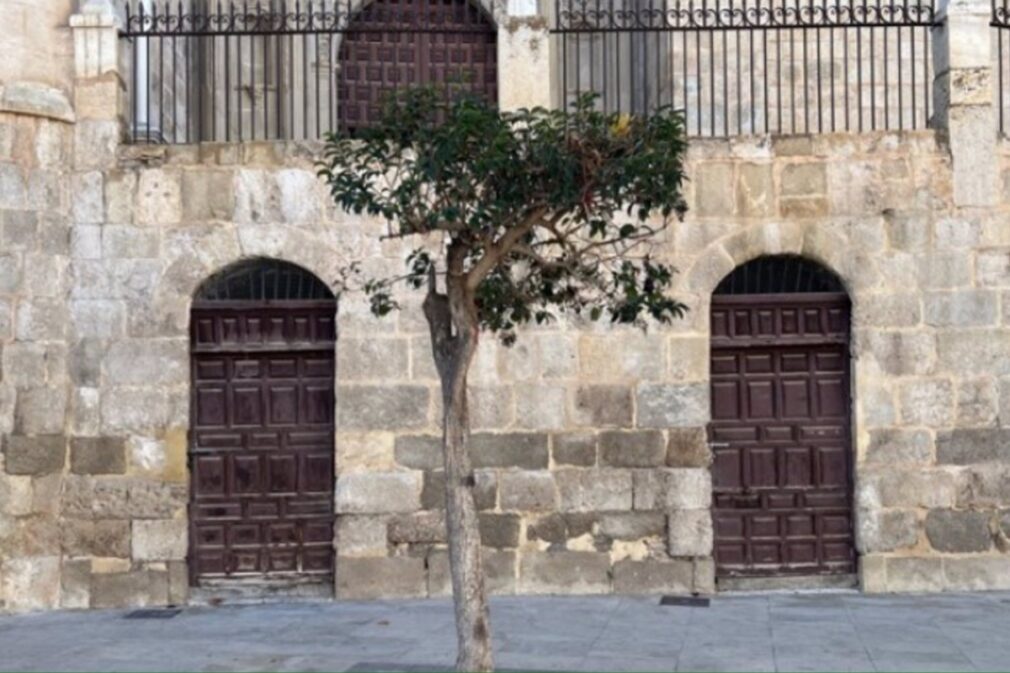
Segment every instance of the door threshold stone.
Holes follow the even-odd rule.
[[[823,592],[827,591],[846,592],[857,592],[859,584],[857,574],[839,574],[832,575],[789,576],[769,577],[731,577],[717,578],[716,583],[717,591],[721,593],[734,592]]]

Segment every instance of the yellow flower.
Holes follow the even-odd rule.
[[[629,133],[632,119],[629,114],[621,114],[611,126],[611,133],[615,136],[621,137],[625,136]]]

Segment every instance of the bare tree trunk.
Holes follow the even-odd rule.
[[[467,393],[467,374],[477,348],[479,329],[473,297],[467,295],[461,280],[463,252],[450,246],[446,294],[438,294],[433,274],[430,279],[424,310],[431,331],[433,354],[441,383],[444,414],[444,457],[449,558],[458,638],[458,653],[456,665],[458,671],[493,671],[490,637],[489,614],[484,580],[478,515],[474,497],[475,479],[469,452],[469,423]]]

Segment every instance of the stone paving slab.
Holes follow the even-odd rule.
[[[657,597],[503,597],[492,599],[492,622],[499,670],[596,671],[998,671],[1010,668],[1010,593],[874,596],[851,593],[723,595],[713,598],[710,607],[659,606]],[[0,617],[0,671],[355,671],[403,671],[450,670],[454,657],[455,639],[450,601],[434,600],[299,603],[187,608],[171,619],[123,619],[128,611],[54,612]]]

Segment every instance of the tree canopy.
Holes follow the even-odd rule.
[[[441,232],[446,251],[455,251],[464,289],[474,297],[480,329],[497,333],[506,343],[514,339],[518,325],[551,321],[560,310],[621,323],[641,323],[647,316],[664,323],[682,314],[686,307],[666,295],[674,269],[654,259],[649,249],[657,234],[686,209],[682,194],[686,142],[682,115],[667,107],[645,117],[599,112],[595,96],[584,95],[567,110],[527,109],[501,112],[477,97],[450,97],[432,88],[407,89],[388,102],[380,122],[352,137],[330,134],[320,170],[337,204],[347,211],[382,217],[389,223],[388,237],[407,237]],[[432,272],[446,272],[425,246],[419,246],[408,257],[405,273],[395,277],[363,280],[360,286],[370,297],[372,311],[380,316],[398,307],[392,289],[400,281],[419,289]]]

